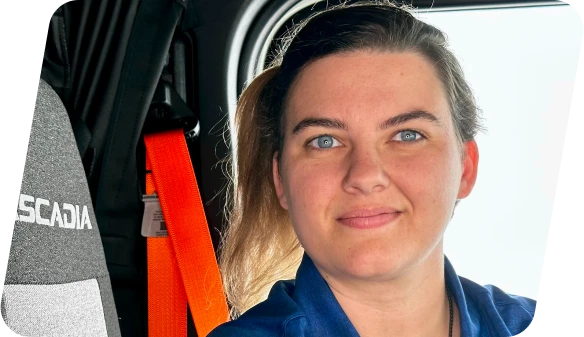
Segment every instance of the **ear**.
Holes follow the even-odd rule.
[[[474,140],[464,142],[463,146],[464,156],[462,164],[462,174],[461,181],[458,193],[457,199],[461,199],[465,198],[469,195],[473,188],[475,184],[477,176],[479,156],[477,144]]]
[[[280,204],[284,209],[288,210],[288,205],[283,186],[281,179],[281,175],[279,171],[279,167],[277,159],[278,155],[277,151],[274,155],[272,165],[273,176],[273,180],[277,196],[279,200]]]

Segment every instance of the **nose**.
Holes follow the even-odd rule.
[[[382,191],[390,186],[390,178],[384,166],[378,151],[371,149],[366,150],[354,148],[350,156],[350,162],[347,173],[343,182],[343,187],[346,192],[353,194],[359,193],[367,195],[376,192]]]

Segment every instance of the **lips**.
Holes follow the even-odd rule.
[[[354,228],[363,229],[376,228],[388,224],[397,218],[402,213],[397,210],[390,208],[377,208],[375,209],[358,209],[345,213],[337,219],[343,225]]]

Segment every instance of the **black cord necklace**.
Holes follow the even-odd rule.
[[[448,286],[446,286],[446,290],[449,306],[450,315],[449,316],[449,337],[452,337],[453,323],[453,309],[452,300],[450,292],[448,288]]]

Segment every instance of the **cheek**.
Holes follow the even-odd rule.
[[[291,222],[302,246],[309,252],[313,253],[318,250],[323,237],[327,237],[328,229],[322,224],[326,223],[327,211],[333,198],[335,185],[331,180],[332,171],[329,165],[319,164],[310,164],[305,161],[299,160],[291,160],[287,168],[284,180],[284,188],[288,204],[288,210]]]
[[[440,151],[427,151],[408,158],[393,158],[393,164],[389,164],[390,176],[393,182],[412,204],[411,206],[417,211],[423,211],[434,216],[441,211],[445,211],[449,212],[450,204],[453,204],[456,198],[461,174],[460,167],[456,165],[455,155],[450,150],[444,150]]]
[[[327,205],[332,199],[340,184],[341,175],[338,166],[323,162],[318,163],[307,160],[292,160],[287,168],[286,189],[291,210],[291,216],[298,217],[296,213],[300,212],[313,215],[320,212],[326,211]]]

